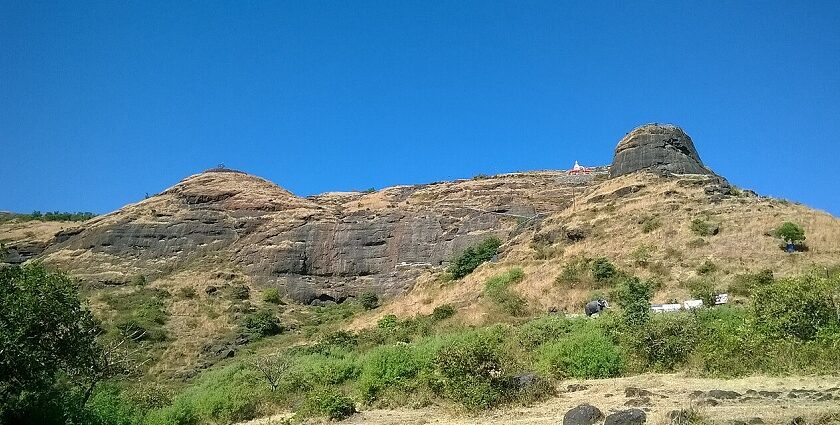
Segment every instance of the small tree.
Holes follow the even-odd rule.
[[[792,222],[787,221],[783,223],[780,227],[775,230],[775,235],[784,241],[788,243],[792,243],[794,244],[802,242],[806,239],[804,230],[798,225]]]
[[[258,357],[251,362],[251,366],[261,374],[268,384],[272,392],[276,391],[282,382],[282,378],[286,375],[291,365],[291,363],[287,357],[279,353],[272,354]]]
[[[499,238],[494,236],[486,239],[476,246],[469,247],[460,254],[454,261],[449,270],[454,279],[459,279],[467,275],[477,268],[481,264],[492,259],[497,253],[498,249],[502,243]]]
[[[0,423],[63,423],[80,414],[96,383],[108,376],[114,363],[110,351],[105,351],[96,340],[101,330],[90,311],[82,305],[78,297],[78,287],[68,276],[58,273],[50,273],[38,264],[21,267],[0,267],[0,357]]]
[[[626,324],[632,327],[644,325],[650,319],[650,301],[652,296],[653,290],[650,284],[635,277],[627,277],[622,283],[616,293],[616,297],[618,304],[623,310],[623,317]]]

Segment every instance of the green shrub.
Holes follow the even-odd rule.
[[[279,290],[276,288],[269,288],[263,292],[262,298],[264,302],[275,304],[281,304],[281,298]]]
[[[330,388],[321,388],[313,391],[309,394],[303,407],[302,412],[308,415],[323,416],[335,420],[341,420],[353,415],[356,411],[354,403],[352,399]]]
[[[282,332],[282,326],[272,310],[268,309],[261,309],[257,311],[246,315],[242,323],[242,331],[247,334],[255,338],[260,338],[278,334]]]
[[[268,396],[260,377],[253,371],[240,364],[236,364],[222,369],[208,371],[200,377],[196,383],[188,387],[176,397],[168,406],[150,411],[143,422],[149,425],[188,425],[208,423],[233,423],[252,419],[257,415],[259,402],[267,400]]]
[[[180,298],[185,299],[191,299],[196,297],[197,295],[196,290],[192,287],[182,287],[178,289],[177,294]]]
[[[590,273],[591,267],[591,260],[586,258],[578,257],[564,264],[561,273],[555,280],[555,284],[563,286],[566,285],[573,287],[586,282],[587,278]]]
[[[130,292],[112,293],[105,295],[103,299],[116,313],[111,323],[118,332],[124,337],[137,341],[165,341],[167,337],[164,325],[169,319],[162,300],[169,295],[164,291],[145,288],[141,287]]]
[[[636,277],[625,277],[615,292],[614,297],[623,311],[622,317],[625,324],[630,327],[641,326],[649,320],[650,314],[650,302],[653,292],[653,288],[650,283],[643,281]]]
[[[688,288],[692,297],[703,301],[704,306],[710,307],[714,306],[717,295],[720,293],[715,286],[714,282],[710,279],[699,278],[689,281]]]
[[[581,321],[574,321],[558,315],[548,315],[531,320],[523,324],[517,328],[517,343],[526,349],[533,349],[543,344],[559,340],[580,327]]]
[[[687,360],[699,338],[700,327],[696,318],[691,314],[676,313],[678,314],[656,314],[642,327],[631,336],[637,353],[641,355],[647,365],[655,370],[672,371]]]
[[[690,227],[693,233],[699,236],[703,237],[716,235],[719,233],[720,227],[718,224],[709,222],[705,219],[697,218],[691,221]]]
[[[652,247],[645,245],[641,245],[635,250],[631,253],[631,257],[634,261],[634,265],[641,267],[645,267],[649,264],[651,257]]]
[[[717,270],[717,265],[712,261],[707,259],[696,269],[697,273],[701,275],[705,275],[713,273]]]
[[[755,288],[751,298],[751,312],[758,328],[766,334],[778,337],[792,337],[805,341],[814,340],[821,328],[838,326],[840,308],[840,278],[825,278],[809,275],[800,277],[776,280],[771,283]]]
[[[405,390],[409,385],[409,381],[415,377],[425,365],[413,348],[403,345],[395,346],[380,346],[370,351],[362,361],[362,368],[359,380],[359,388],[365,400],[370,401],[374,399],[384,390],[391,387],[399,387]]]
[[[573,378],[589,379],[614,377],[619,375],[623,368],[623,360],[619,348],[608,338],[596,329],[586,329],[567,336],[555,342],[548,343],[540,347],[537,352],[538,363],[542,370],[558,379]]]
[[[521,315],[525,313],[527,305],[527,301],[509,288],[511,284],[521,281],[524,277],[524,273],[521,268],[513,268],[499,275],[494,276],[486,281],[484,294],[502,308],[502,310],[512,315]]]
[[[431,317],[436,321],[440,321],[448,318],[452,316],[456,313],[455,307],[450,304],[441,304],[443,305],[436,306],[433,311]]]
[[[659,217],[653,216],[644,216],[639,222],[642,226],[642,233],[649,233],[661,227],[662,223]]]
[[[492,259],[497,253],[498,249],[502,243],[499,238],[494,236],[486,239],[477,245],[469,247],[455,259],[449,269],[449,271],[455,279],[459,279],[467,275],[477,268],[481,264]]]
[[[591,272],[592,276],[596,281],[605,282],[617,276],[618,272],[615,266],[605,257],[599,257],[592,262],[591,267]]]
[[[385,330],[395,329],[398,324],[398,320],[396,316],[392,314],[390,314],[382,317],[377,323],[377,328]]]
[[[510,366],[511,362],[506,356],[501,345],[502,340],[497,332],[484,331],[469,335],[465,338],[453,342],[439,350],[434,360],[434,376],[433,389],[442,395],[472,410],[488,409],[497,405],[503,401],[506,393],[510,388],[511,381],[506,366]]]
[[[147,280],[145,276],[141,274],[135,276],[132,280],[132,285],[137,286],[144,286],[147,282]]]
[[[805,234],[803,228],[795,223],[787,221],[783,223],[774,231],[774,235],[779,238],[788,243],[795,243],[804,241],[806,239]]]
[[[246,300],[250,298],[250,289],[247,285],[240,284],[230,286],[228,291],[231,297],[236,300]]]
[[[358,336],[352,332],[344,330],[340,330],[326,334],[319,341],[314,347],[313,352],[320,352],[326,354],[334,349],[349,350],[355,348],[358,344]]]
[[[733,281],[729,286],[728,292],[735,295],[750,296],[754,289],[772,283],[774,279],[772,270],[768,269],[764,269],[756,273],[749,273],[736,275]]]
[[[371,310],[377,308],[379,305],[379,299],[376,293],[368,291],[361,294],[359,298],[360,303],[365,310]]]

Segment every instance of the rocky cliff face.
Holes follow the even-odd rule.
[[[683,130],[678,127],[671,125],[648,124],[637,128],[628,133],[618,144],[616,148],[613,162],[610,168],[610,177],[616,177],[642,170],[648,170],[673,174],[714,174],[703,165],[691,139]]]
[[[214,169],[187,178],[158,195],[74,227],[63,228],[52,238],[8,238],[7,256],[17,262],[34,257],[95,284],[122,285],[141,275],[148,280],[188,271],[245,280],[258,287],[278,286],[291,298],[300,302],[339,301],[369,289],[388,296],[408,291],[423,272],[442,268],[463,249],[493,234],[507,241],[527,225],[572,206],[576,198],[606,178],[606,167],[589,174],[570,175],[563,171],[528,172],[422,185],[392,187],[371,193],[328,193],[303,199],[262,178],[226,169]],[[646,169],[661,174],[707,174],[713,180],[704,188],[709,201],[719,202],[731,193],[728,183],[704,167],[690,137],[677,127],[664,125],[646,125],[629,132],[618,144],[608,175],[615,177]],[[569,238],[580,238],[583,230],[564,225]]]
[[[243,275],[258,286],[277,285],[296,301],[307,303],[317,300],[342,300],[367,289],[390,295],[409,290],[419,273],[442,266],[462,249],[493,234],[505,239],[530,219],[566,208],[572,201],[574,193],[591,184],[595,175],[569,176],[563,172],[533,172],[426,185],[391,187],[374,193],[330,193],[302,199],[264,179],[231,170],[213,170],[190,177],[158,195],[58,233],[40,259],[88,281],[101,284],[125,284],[139,274],[151,279],[183,270],[224,271]]]

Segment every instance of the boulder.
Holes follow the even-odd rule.
[[[621,411],[608,415],[603,425],[640,425],[646,423],[646,413],[640,409],[631,409],[627,410]]]
[[[724,390],[711,390],[706,394],[710,397],[717,399],[736,399],[742,395],[739,392]]]
[[[596,423],[603,418],[603,413],[598,408],[588,404],[582,404],[568,411],[563,418],[563,425],[591,425]]]
[[[628,133],[617,145],[610,171],[610,177],[616,177],[642,170],[648,170],[663,174],[714,174],[703,165],[691,139],[681,128],[671,125],[649,124],[637,128]]]

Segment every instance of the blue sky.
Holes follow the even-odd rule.
[[[191,2],[150,1],[50,2],[0,0],[0,211],[71,210],[106,212],[171,186],[184,177],[220,163],[265,177],[299,195],[451,179],[519,170],[569,168],[575,159],[586,165],[609,164],[615,144],[629,129],[647,122],[676,123],[693,137],[704,163],[737,185],[840,214],[840,2],[709,2],[405,1]]]

